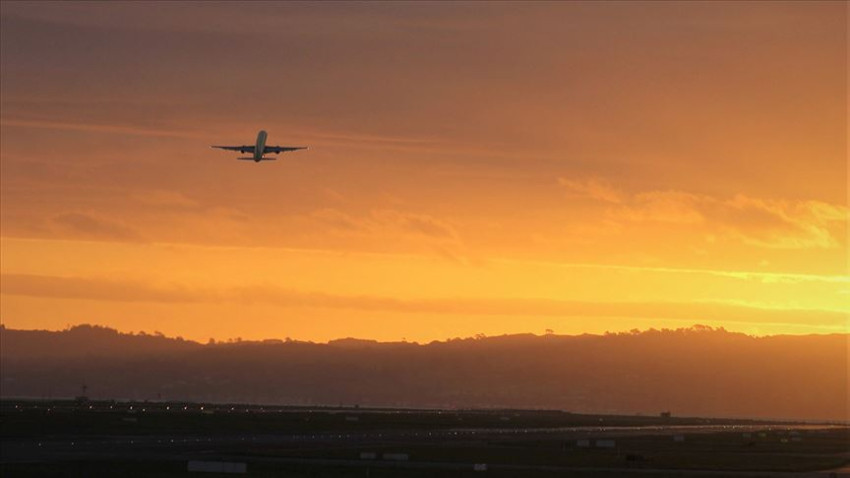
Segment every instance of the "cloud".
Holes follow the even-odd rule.
[[[402,235],[423,237],[436,240],[458,240],[459,235],[452,225],[444,221],[429,215],[406,212],[390,209],[372,210],[367,215],[359,216],[351,215],[336,209],[328,208],[314,211],[309,214],[310,218],[324,224],[331,226],[339,232],[383,236]]]
[[[838,230],[847,223],[848,208],[815,201],[794,202],[757,199],[739,195],[730,200],[706,204],[708,217],[727,227],[731,235],[736,235],[746,243],[766,247],[789,249],[808,248],[830,248],[839,246]]]
[[[187,209],[190,208],[196,208],[200,205],[197,201],[193,200],[178,192],[161,190],[155,190],[151,191],[146,191],[137,193],[132,196],[134,200],[145,205],[158,207],[179,208]]]
[[[218,206],[220,207],[209,207],[204,209],[201,217],[203,218],[212,220],[213,225],[218,224],[220,220],[229,221],[235,223],[244,223],[250,220],[251,216],[240,209],[232,207]]]
[[[406,231],[438,239],[457,239],[458,235],[454,228],[449,224],[443,221],[428,215],[403,212],[392,210],[377,210],[372,212],[372,217],[380,223],[387,226],[400,228]]]
[[[560,178],[559,184],[580,195],[593,198],[611,204],[606,212],[607,220],[619,223],[663,223],[704,228],[710,233],[758,247],[786,249],[832,248],[840,246],[841,231],[848,220],[848,207],[816,201],[796,201],[755,198],[742,194],[726,199],[674,190],[657,190],[628,195],[607,183],[593,179],[570,181]]]
[[[218,221],[222,220],[234,222],[247,222],[251,217],[240,209],[229,206],[217,206],[209,205],[188,197],[180,192],[164,190],[149,190],[135,193],[131,196],[136,202],[152,208],[162,209],[166,211],[157,211],[158,214],[175,213],[184,221],[193,219]]]
[[[595,179],[573,180],[562,178],[558,178],[558,183],[569,190],[574,195],[580,197],[586,197],[606,202],[618,204],[623,202],[624,194],[616,189],[605,181]]]
[[[327,187],[321,187],[320,190],[321,194],[334,202],[343,203],[347,202],[347,198],[339,192],[331,188]]]
[[[613,214],[624,214],[632,220],[650,220],[672,222],[683,224],[704,224],[708,227],[717,229],[728,238],[738,239],[745,243],[761,247],[787,249],[826,248],[838,247],[840,242],[838,238],[839,231],[847,219],[848,208],[815,201],[788,201],[760,199],[739,194],[729,200],[670,191],[652,193],[636,196],[636,205],[621,209]]]
[[[366,231],[369,227],[368,222],[355,218],[338,210],[330,208],[326,208],[311,212],[309,216],[314,219],[337,230],[353,232],[358,231]]]
[[[88,213],[73,212],[60,214],[52,217],[50,222],[54,226],[66,232],[87,238],[117,240],[126,241],[136,241],[141,240],[141,235],[134,229],[119,222]]]
[[[3,274],[0,281],[0,294],[50,298],[77,299],[122,302],[195,303],[266,303],[284,307],[309,307],[426,314],[469,315],[479,316],[613,317],[695,320],[713,320],[752,323],[789,323],[839,325],[846,323],[846,314],[841,311],[767,308],[744,304],[717,302],[604,302],[570,301],[535,298],[494,299],[466,298],[401,299],[389,297],[361,295],[353,296],[296,290],[271,286],[250,286],[224,289],[150,285],[141,282],[97,278],[61,277],[20,274]]]
[[[171,129],[160,129],[140,127],[132,125],[98,124],[90,124],[44,120],[22,119],[4,119],[0,120],[0,125],[5,126],[72,131],[104,133],[112,133],[135,136],[158,137],[189,138],[197,138],[202,137],[198,133]]]
[[[663,222],[683,224],[694,224],[704,222],[706,218],[701,214],[699,205],[701,198],[695,195],[676,191],[654,191],[635,195],[627,204],[608,212],[616,219],[624,219],[637,222],[648,221]]]
[[[140,282],[92,278],[46,276],[21,274],[3,274],[0,283],[0,293],[4,294],[37,297],[95,300],[122,302],[152,302],[167,303],[194,302],[214,300],[216,298],[204,292],[184,290],[178,287],[166,288],[154,287]]]

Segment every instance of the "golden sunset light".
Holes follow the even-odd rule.
[[[850,476],[850,255],[848,251],[848,2],[838,0],[690,1],[537,1],[0,0],[0,476],[174,477],[207,473],[262,477],[371,478],[552,477]]]
[[[8,3],[2,9],[2,303],[0,317],[6,327],[57,330],[83,322],[189,338],[293,338],[318,341],[347,337],[419,341],[552,330],[572,334],[704,324],[757,335],[831,333],[848,331],[846,107],[846,7],[840,2],[669,3],[413,4],[165,4]],[[207,146],[250,142],[260,128],[269,131],[270,142],[310,145],[307,151],[283,154],[276,163],[246,164]]]

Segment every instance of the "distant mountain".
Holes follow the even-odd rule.
[[[669,410],[675,415],[848,420],[848,334],[757,337],[699,326],[685,329],[580,336],[518,335],[433,342],[425,345],[344,339],[322,344],[293,341],[234,342],[206,344],[154,335],[132,335],[97,326],[79,326],[60,332],[14,330],[0,327],[0,394],[4,397],[65,397],[77,395],[84,382],[93,398],[123,398],[309,405],[339,405],[433,407],[493,407],[554,408],[577,412],[654,414]]]

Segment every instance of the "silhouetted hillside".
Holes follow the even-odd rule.
[[[102,357],[120,357],[168,354],[200,347],[198,343],[180,339],[168,338],[160,334],[153,335],[139,334],[123,334],[113,329],[99,326],[80,325],[61,332],[54,332],[39,330],[10,330],[0,326],[0,355],[3,359],[22,358],[79,357],[91,356]]]
[[[59,332],[0,329],[0,367],[3,396],[74,396],[85,381],[92,397],[292,404],[435,407],[541,407],[583,412],[655,414],[666,409],[678,415],[821,419],[847,419],[847,335],[778,336],[758,338],[704,327],[595,336],[519,335],[434,342],[426,345],[345,339],[323,344],[288,341],[241,342],[205,344],[156,336],[123,334],[101,327],[82,326]]]

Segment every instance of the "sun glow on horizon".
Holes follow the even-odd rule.
[[[634,2],[622,4],[444,5],[355,4],[344,10],[321,4],[222,5],[202,12],[179,2],[160,6],[3,3],[0,145],[0,322],[9,328],[58,330],[81,322],[201,340],[292,338],[323,341],[346,337],[420,341],[553,330],[564,335],[706,324],[755,335],[849,333],[846,5],[825,3],[662,4]],[[270,141],[311,146],[305,153],[257,165],[210,153],[209,145],[251,140],[260,129],[269,131]],[[256,30],[270,20],[276,28]]]

